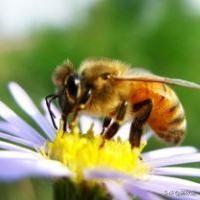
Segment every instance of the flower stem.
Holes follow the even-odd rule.
[[[108,200],[110,199],[108,195],[105,192],[103,188],[96,184],[97,185],[90,186],[83,182],[78,184],[75,183],[67,179],[63,178],[63,179],[56,180],[53,185],[54,193],[54,200]]]

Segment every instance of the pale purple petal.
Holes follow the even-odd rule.
[[[200,190],[200,184],[190,181],[182,179],[169,177],[150,175],[145,178],[147,179],[141,180],[135,179],[132,177],[123,173],[117,172],[118,171],[94,170],[86,170],[84,174],[86,179],[90,180],[95,179],[110,180],[123,181],[127,181],[127,183],[131,184],[130,187],[132,187],[136,186],[140,189],[156,193],[162,195],[164,195],[166,190],[171,191],[179,191],[185,189],[192,191],[199,192]]]
[[[124,173],[117,171],[105,169],[87,169],[84,171],[84,175],[85,179],[89,180],[96,179],[105,179],[120,180],[132,178],[128,175],[127,175]]]
[[[200,193],[200,184],[192,181],[186,180],[179,178],[163,176],[152,175],[148,181],[154,184],[162,185],[166,187],[166,188],[169,187],[170,184],[172,188],[169,190],[173,191],[173,190],[177,192],[177,193],[179,193],[184,190],[191,191],[192,193],[192,195],[190,196],[182,195],[184,196],[180,195],[179,194],[178,198],[183,199],[183,198],[188,199],[199,199],[200,197],[200,195],[197,195],[197,193]],[[180,191],[178,192],[176,191]],[[177,199],[177,196],[176,197]]]
[[[114,137],[120,137],[122,140],[123,141],[127,140],[129,138],[129,134],[130,130],[131,122],[128,122],[122,125],[117,133],[118,134]]]
[[[7,133],[11,135],[17,136],[21,138],[24,138],[23,135],[18,127],[16,127],[8,122],[4,121],[0,121],[0,130],[3,132]]]
[[[135,180],[128,180],[130,181],[126,181],[126,183],[124,185],[125,188],[134,188],[135,186],[142,190],[148,191],[151,192],[162,195],[166,194],[165,193],[165,191],[169,190],[169,191],[173,189],[174,190],[178,189],[170,186],[172,185],[170,185],[167,187],[160,184],[156,184],[151,182],[148,180],[144,181],[144,180],[139,181]]]
[[[124,183],[124,187],[127,188],[134,188],[136,187],[142,190],[160,195],[170,199],[179,199],[183,200],[183,199],[188,199],[193,200],[191,199],[197,200],[199,197],[199,195],[193,191],[193,188],[191,188],[188,186],[184,187],[183,185],[174,184],[174,182],[170,182],[164,185],[162,181],[158,182],[155,183],[154,180],[149,180],[151,179],[144,181],[137,181],[133,180],[131,181],[127,181]],[[179,195],[182,191],[186,191],[190,192],[194,195],[188,198],[188,196],[184,196],[184,198],[180,195],[181,196],[175,195],[174,196],[170,198],[169,194],[170,192],[179,193]],[[178,185],[178,187],[175,186]],[[171,181],[173,181],[172,179]]]
[[[200,184],[192,181],[186,180],[179,178],[163,176],[153,175],[152,174],[148,180],[149,183],[160,184],[163,186],[167,186],[166,187],[170,185],[173,187],[179,188],[182,189],[188,189],[196,192],[200,192]]]
[[[29,96],[27,94],[17,83],[11,82],[9,85],[9,89],[12,95],[19,106],[33,119],[46,134],[52,140],[55,133],[55,131],[50,127],[49,123],[40,112]]]
[[[124,184],[124,187],[126,190],[127,191],[131,194],[138,197],[142,200],[163,200],[165,199],[160,196],[153,193],[148,192],[145,190],[143,190],[137,187],[137,185],[133,185],[135,186],[128,184]]]
[[[198,200],[200,199],[200,195],[191,191],[187,190],[183,190],[179,191],[173,191],[173,194],[170,194],[170,192],[167,196],[166,194],[167,199],[174,200],[174,199],[187,200]]]
[[[5,133],[1,133],[0,131],[0,138],[3,139],[8,140],[6,141],[16,143],[32,148],[39,148],[39,146],[38,146],[34,143],[30,141],[23,139],[22,139],[18,137],[13,136]]]
[[[56,118],[60,118],[61,114],[61,113],[58,109],[54,104],[53,102],[51,105],[51,109],[54,114]],[[44,111],[48,112],[48,111],[45,99],[42,99],[41,103],[41,107],[42,107]]]
[[[35,166],[37,170],[35,174],[36,175],[43,176],[64,177],[68,177],[73,176],[72,172],[65,166],[60,162],[59,161],[51,160],[46,160],[44,159],[43,161],[39,160],[38,161],[35,165]]]
[[[150,176],[144,180],[137,180],[133,178],[132,177],[116,171],[100,170],[87,170],[85,173],[85,178],[89,180],[96,179],[110,180],[122,181],[126,181],[126,180],[132,184],[131,188],[136,186],[140,189],[155,193],[162,195],[165,195],[166,191],[176,191],[181,192],[179,191],[185,190],[189,188],[190,191],[194,191],[198,192],[200,189],[200,185],[194,182],[176,178],[175,179],[171,178],[170,180],[168,176],[166,180],[165,177],[159,176]]]
[[[184,154],[184,155],[188,154],[195,153],[198,151],[195,147],[186,146],[184,147],[172,147],[166,148],[150,151],[146,153],[143,153],[143,158],[146,160],[157,159],[161,158],[170,157],[172,156]]]
[[[17,116],[15,112],[13,111],[6,105],[2,102],[0,100],[0,117],[4,119],[6,121],[12,125],[13,125],[18,128],[21,132],[21,138],[27,139],[33,141],[33,142],[38,144],[39,145],[43,145],[45,141],[45,140],[39,133],[23,120],[18,116]]]
[[[61,162],[56,161],[41,159],[32,159],[34,160],[28,159],[24,159],[19,160],[7,159],[1,160],[0,158],[1,163],[0,168],[0,181],[12,181],[27,177],[50,177],[48,178],[55,177],[67,177],[72,176],[71,172],[64,166],[60,163]]]
[[[157,159],[151,160],[147,160],[146,162],[152,167],[157,167],[168,166],[182,164],[192,163],[196,162],[200,162],[200,153],[193,153],[195,154],[183,155],[172,156],[170,157]]]
[[[0,121],[0,130],[7,133],[20,137],[24,138],[23,137],[23,134],[19,134],[21,133],[20,130],[20,129],[9,123],[4,121]]]
[[[19,151],[26,152],[33,152],[33,150],[27,149],[29,148],[21,147],[18,145],[12,144],[7,142],[1,141],[0,142],[0,149],[11,150]]]
[[[20,131],[20,129],[7,122],[3,121],[0,121],[0,131],[4,134],[8,135],[8,137],[11,136],[15,136],[13,137],[17,136],[17,138],[21,138],[20,139],[28,141],[33,144],[35,145],[33,146],[38,146],[38,144],[33,141],[29,141],[31,139],[29,138],[30,139],[25,139],[22,133],[22,131]]]
[[[43,156],[40,154],[36,152],[32,151],[24,151],[8,150],[10,151],[5,150],[1,150],[0,153],[0,159],[1,161],[6,159],[19,160],[24,159],[22,160],[26,159],[31,160],[39,159],[43,159]]]
[[[110,193],[114,200],[129,200],[131,199],[128,195],[127,193],[122,186],[123,185],[119,185],[117,182],[111,181],[104,181],[104,183],[109,193]]]
[[[147,132],[142,136],[142,140],[147,141],[152,137],[154,133],[153,132],[150,128],[149,128]]]
[[[158,175],[162,175],[179,176],[185,176],[196,177],[200,177],[200,169],[196,168],[179,167],[163,167],[161,168],[154,168],[152,172],[153,174]]]
[[[55,116],[55,122],[57,126],[58,128],[59,126],[61,115],[60,111],[56,108],[56,107],[52,102],[51,107],[51,109],[53,113]],[[49,112],[47,108],[46,101],[44,100],[41,101],[41,106],[43,109],[45,113],[45,117],[49,122],[49,123],[53,129],[53,127],[52,120],[51,120]]]
[[[88,133],[86,132],[90,129],[92,122],[92,121],[91,117],[85,115],[81,115],[79,118],[79,120],[81,132],[86,133]]]
[[[97,119],[89,116],[87,115],[82,114],[79,118],[80,128],[83,133],[86,133],[88,131],[92,124],[94,124],[93,130],[95,134],[100,134],[102,130],[102,125],[100,121],[100,120]]]

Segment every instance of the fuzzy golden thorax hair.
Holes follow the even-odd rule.
[[[128,86],[129,83],[125,82],[121,83],[118,83],[114,80],[110,79],[106,79],[104,75],[110,74],[111,75],[119,75],[119,76],[123,74],[128,70],[128,66],[121,62],[115,60],[113,61],[107,59],[105,60],[87,60],[82,63],[80,69],[80,73],[87,83],[87,84],[91,86],[93,90],[93,93],[92,98],[90,104],[89,103],[90,108],[89,110],[93,113],[105,115],[109,114],[118,106],[122,99],[126,99]]]

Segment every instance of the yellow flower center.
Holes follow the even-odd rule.
[[[115,140],[108,140],[102,145],[103,140],[101,136],[94,136],[93,131],[89,130],[86,134],[81,134],[78,128],[76,127],[69,133],[63,133],[63,131],[58,131],[55,138],[53,142],[47,142],[47,150],[45,155],[50,159],[59,161],[69,168],[75,175],[76,180],[83,180],[83,171],[86,169],[103,169],[116,170],[133,176],[137,178],[140,178],[147,174],[148,174],[149,169],[140,156],[141,152],[145,145],[143,142],[140,147],[132,149],[130,143],[127,141],[123,142],[119,139]]]

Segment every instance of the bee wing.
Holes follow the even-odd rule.
[[[136,68],[138,67],[134,68],[136,67],[132,68],[126,71],[124,75],[129,77],[139,75],[147,75],[152,74],[149,70],[142,68]]]
[[[192,82],[180,79],[176,79],[165,77],[160,76],[148,73],[145,70],[145,73],[135,73],[135,75],[133,70],[132,73],[133,74],[122,76],[114,76],[113,79],[119,81],[135,81],[148,82],[152,82],[165,83],[167,84],[180,86],[189,88],[200,89],[200,84],[199,84]]]

